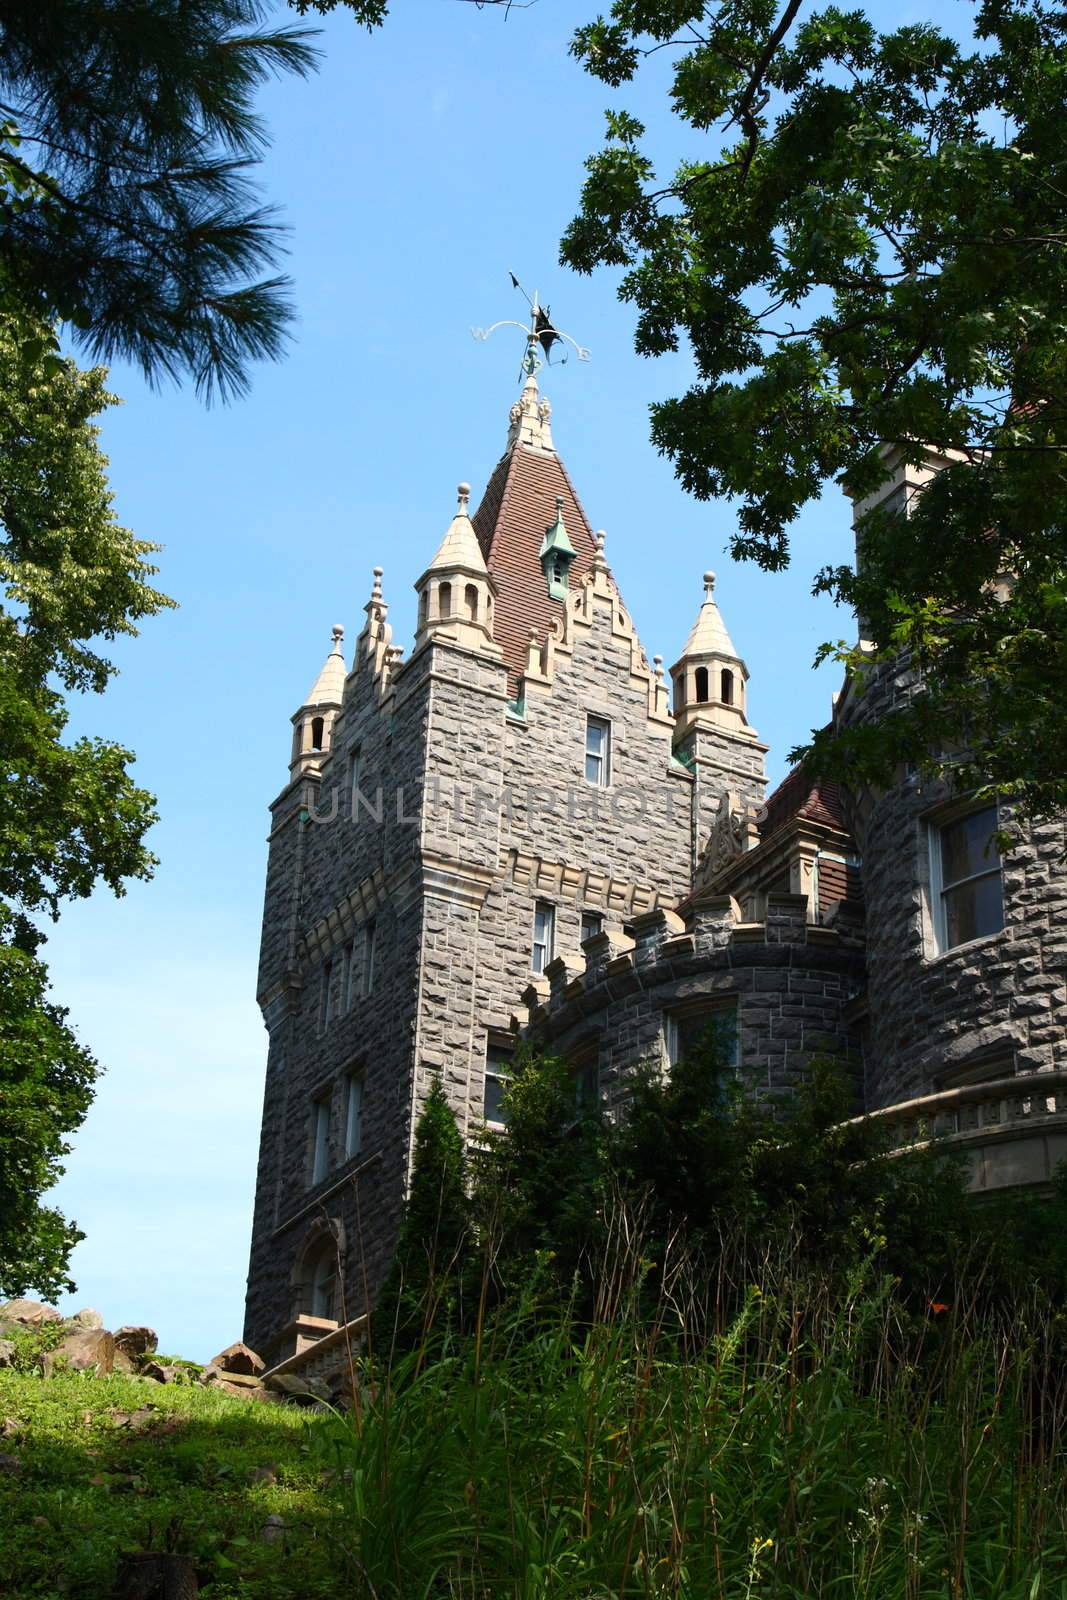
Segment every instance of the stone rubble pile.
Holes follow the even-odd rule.
[[[158,1339],[155,1330],[143,1325],[124,1325],[113,1332],[105,1329],[101,1313],[87,1307],[66,1318],[53,1306],[27,1299],[15,1299],[0,1305],[0,1368],[16,1365],[19,1339],[29,1329],[42,1333],[42,1348],[35,1361],[44,1379],[63,1371],[74,1371],[101,1377],[120,1372],[163,1384],[196,1382],[236,1397],[266,1401],[293,1400],[315,1403],[327,1397],[320,1385],[283,1374],[269,1376],[261,1356],[239,1341],[230,1345],[203,1367],[190,1362],[156,1360]],[[55,1341],[44,1338],[44,1330],[58,1324]]]

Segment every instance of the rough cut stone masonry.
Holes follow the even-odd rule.
[[[764,807],[764,751],[747,718],[748,675],[715,602],[713,574],[682,655],[671,669],[673,712],[660,657],[650,664],[552,440],[548,407],[531,379],[513,408],[507,448],[472,519],[465,486],[441,547],[419,582],[419,622],[410,659],[393,644],[378,569],[349,673],[337,628],[324,669],[295,718],[290,781],[273,805],[258,992],[269,1037],[245,1338],[285,1372],[337,1359],[386,1272],[408,1177],[415,1118],[434,1074],[440,1074],[468,1139],[485,1124],[487,1060],[499,1072],[520,1030],[561,1052],[610,1112],[639,1061],[665,1058],[689,1026],[720,1014],[734,1021],[740,1069],[768,1091],[794,1085],[814,1054],[830,1050],[857,1063],[858,1108],[878,1111],[912,1138],[928,1121],[969,1149],[977,1184],[1041,1181],[1067,1145],[1064,1043],[1067,886],[1059,825],[1029,831],[1002,864],[1003,929],[941,952],[932,919],[931,841],[948,797],[901,787],[879,798],[812,787],[793,774]],[[840,700],[838,716],[876,716],[887,695],[907,692],[907,676],[892,675]],[[585,775],[590,717],[609,730],[600,782]],[[550,908],[555,927],[534,968],[537,907]]]

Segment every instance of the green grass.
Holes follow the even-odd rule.
[[[168,1549],[196,1556],[205,1596],[307,1600],[336,1593],[330,1581],[339,1564],[330,1533],[332,1506],[323,1494],[324,1464],[313,1438],[323,1419],[294,1408],[246,1401],[196,1386],[161,1386],[148,1380],[123,1376],[100,1379],[65,1372],[48,1381],[27,1373],[0,1371],[0,1451],[19,1460],[19,1471],[0,1471],[0,1595],[6,1597],[105,1597],[110,1594],[121,1551]],[[283,1542],[267,1543],[259,1536],[270,1515],[281,1515],[286,1526]],[[277,1481],[256,1481],[255,1471],[272,1468]],[[127,1426],[125,1419],[150,1406],[151,1412]]]

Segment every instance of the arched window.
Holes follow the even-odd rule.
[[[419,627],[424,626],[427,619],[428,607],[428,589],[424,588],[421,593],[419,599]]]
[[[312,748],[316,751],[321,751],[323,747],[324,729],[324,718],[317,717],[312,720]]]
[[[733,705],[734,685],[734,675],[729,669],[723,669],[721,673],[721,688],[720,697],[722,702],[727,705]]]
[[[438,612],[440,617],[445,618],[451,616],[451,583],[444,582],[439,585],[438,594]]]
[[[311,1283],[311,1315],[325,1320],[337,1320],[335,1307],[336,1299],[336,1256],[333,1241],[317,1258],[313,1271]]]
[[[465,586],[465,599],[466,609],[470,620],[477,621],[478,615],[478,591],[476,586],[472,583]]]
[[[707,667],[698,667],[695,671],[695,695],[697,703],[706,703],[709,698],[709,676]]]

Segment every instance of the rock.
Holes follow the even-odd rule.
[[[233,1372],[218,1374],[215,1381],[229,1387],[244,1389],[258,1388],[262,1386],[258,1378],[251,1375]]]
[[[10,1367],[14,1364],[16,1353],[16,1346],[12,1341],[5,1339],[0,1339],[0,1368]]]
[[[327,1386],[315,1379],[289,1374],[277,1374],[267,1378],[266,1387],[300,1403],[309,1404],[329,1399]]]
[[[116,1350],[133,1361],[142,1356],[155,1353],[158,1342],[156,1331],[146,1326],[124,1325],[115,1331],[114,1336]]]
[[[67,1334],[53,1350],[46,1352],[42,1358],[42,1367],[45,1377],[50,1377],[65,1367],[78,1372],[94,1371],[97,1376],[108,1376],[114,1368],[114,1342],[111,1333],[102,1329],[76,1329]]]
[[[104,1320],[101,1313],[91,1308],[84,1308],[74,1313],[70,1318],[65,1319],[67,1326],[77,1329],[98,1330],[104,1328]]]
[[[236,1342],[215,1356],[210,1364],[225,1373],[257,1376],[266,1370],[266,1364],[255,1352],[241,1342]]]
[[[260,1532],[260,1537],[263,1542],[274,1543],[284,1539],[285,1533],[285,1524],[283,1518],[278,1513],[268,1516]]]
[[[38,1326],[44,1322],[61,1321],[61,1314],[54,1307],[28,1299],[16,1299],[7,1302],[0,1306],[0,1321],[14,1322],[26,1326]]]
[[[204,1367],[199,1374],[199,1382],[207,1387],[220,1381],[222,1374],[219,1368],[213,1362]]]
[[[141,1375],[162,1384],[176,1383],[179,1379],[180,1369],[176,1366],[149,1360],[140,1367]]]
[[[246,1400],[252,1400],[263,1401],[271,1398],[269,1393],[257,1380],[252,1380],[252,1386],[243,1386],[224,1376],[214,1387],[219,1391]]]

